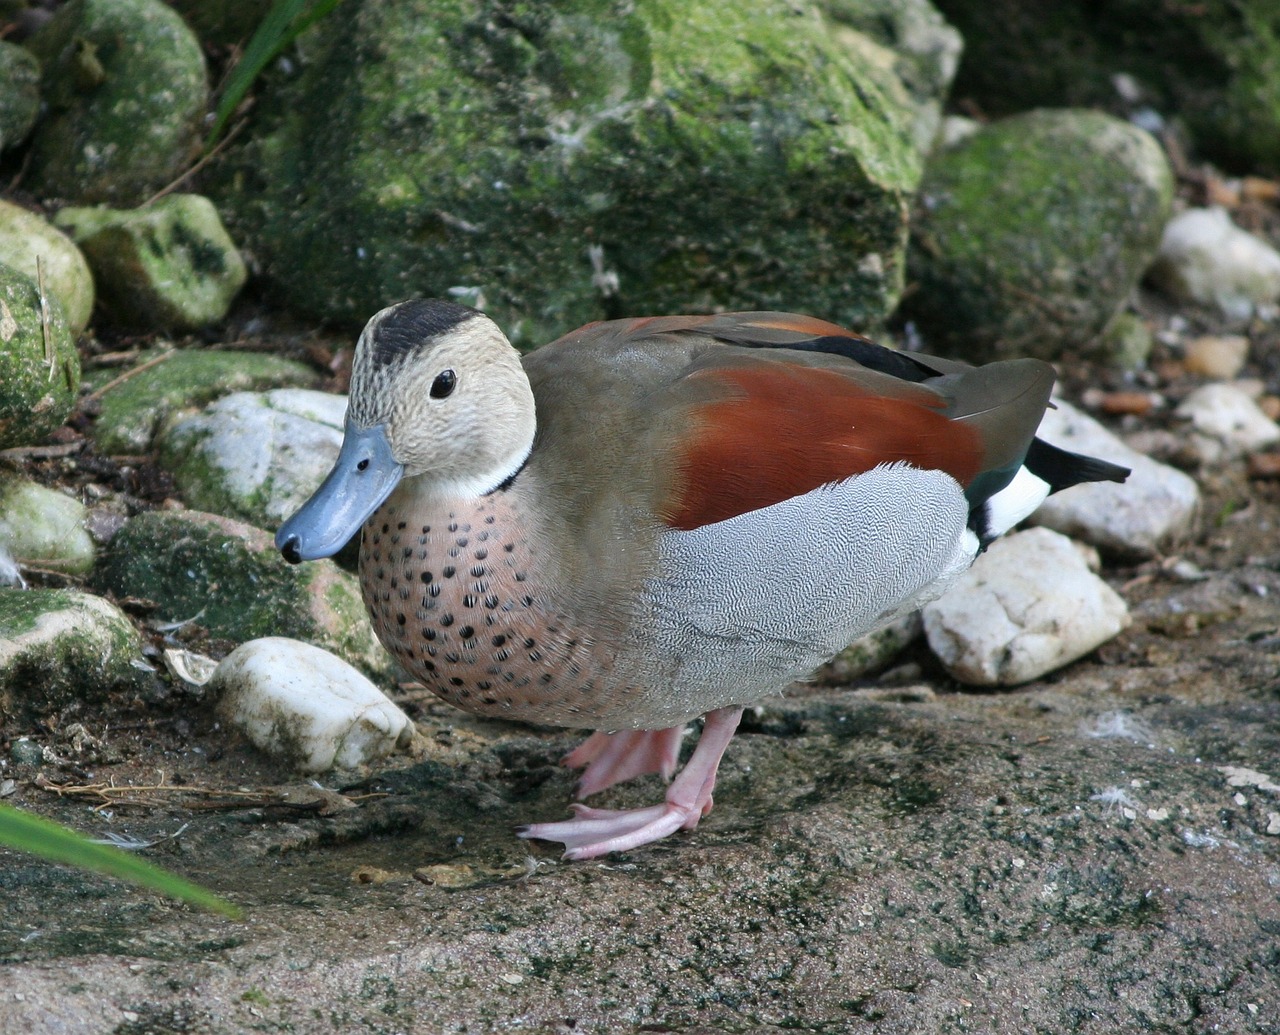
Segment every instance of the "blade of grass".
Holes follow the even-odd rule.
[[[277,0],[255,32],[240,59],[228,77],[226,87],[216,109],[214,122],[205,142],[206,152],[213,146],[233,114],[260,73],[275,56],[310,26],[331,12],[343,0]],[[313,4],[310,11],[303,10]]]
[[[239,918],[241,914],[237,907],[209,891],[127,853],[105,845],[93,843],[74,831],[49,820],[0,804],[0,844],[31,853],[50,861],[69,864],[135,883],[232,918]]]

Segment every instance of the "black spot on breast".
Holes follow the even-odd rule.
[[[506,636],[502,634],[493,636],[492,645],[495,647],[502,647],[506,642]]]
[[[451,565],[445,565],[442,569],[442,576],[447,579],[449,578],[453,578],[456,572],[456,568]]]
[[[403,530],[407,527],[405,521],[400,521],[397,525],[397,530]]]
[[[495,595],[490,594],[484,597],[484,604],[487,609],[492,610],[496,609],[500,603],[499,598]]]
[[[397,625],[404,626],[406,623],[406,617],[402,612],[396,615]]]
[[[465,682],[462,678],[458,677],[451,677],[449,681],[452,686],[459,687],[463,686]]]
[[[488,550],[484,548],[479,548],[474,553],[474,558],[478,561],[482,561],[486,559],[488,555]]]
[[[464,548],[468,546],[469,542],[469,538],[465,536],[459,536],[456,541],[456,545],[460,548]]]
[[[443,613],[439,619],[439,624],[443,627],[450,627],[454,622],[454,616],[450,613]]]
[[[435,629],[430,627],[422,627],[422,636],[426,641],[431,642],[437,638],[437,633]]]
[[[462,601],[464,606],[468,608],[472,608],[476,606],[477,598],[474,594],[464,594]]]
[[[450,664],[455,665],[461,661],[461,655],[456,652],[445,652],[443,656],[445,661]]]
[[[433,581],[433,573],[427,570],[420,571],[420,580],[425,584]]]
[[[469,625],[464,625],[458,629],[458,635],[464,640],[469,640],[473,639],[475,635],[475,631],[473,627]]]

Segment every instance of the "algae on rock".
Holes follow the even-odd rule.
[[[34,280],[8,266],[0,265],[0,449],[36,443],[62,424],[75,404],[81,377],[80,359],[62,307],[54,297],[42,296]]]
[[[353,0],[340,6],[305,38],[301,74],[266,97],[256,139],[228,155],[216,190],[223,211],[292,304],[315,315],[361,324],[380,307],[413,294],[477,298],[518,344],[530,345],[607,314],[751,308],[793,308],[865,328],[882,320],[900,294],[907,204],[920,176],[921,158],[912,137],[915,114],[895,71],[862,60],[818,7],[807,4],[582,0],[557,5],[467,4],[417,0]]]

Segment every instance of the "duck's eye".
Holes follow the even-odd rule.
[[[452,369],[446,369],[435,377],[429,393],[432,398],[440,399],[449,396],[456,386],[457,379],[455,373]]]
[[[363,458],[358,462],[356,466],[357,470],[362,471],[366,470],[369,466],[370,462],[368,458]]]

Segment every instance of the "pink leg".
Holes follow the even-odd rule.
[[[616,784],[650,773],[659,773],[668,783],[677,768],[680,744],[686,727],[679,726],[661,730],[642,730],[611,733],[596,732],[562,760],[562,765],[574,768],[587,767],[577,787],[577,796],[582,799]]]
[[[535,824],[521,829],[520,837],[563,842],[566,847],[565,858],[573,860],[589,859],[612,852],[629,850],[661,839],[680,829],[693,829],[714,804],[712,794],[720,761],[738,725],[742,708],[726,708],[705,715],[702,734],[693,755],[668,789],[664,804],[633,810],[612,810],[591,808],[580,804],[573,804],[574,819],[562,822]],[[598,744],[590,749],[598,755],[602,750]]]

